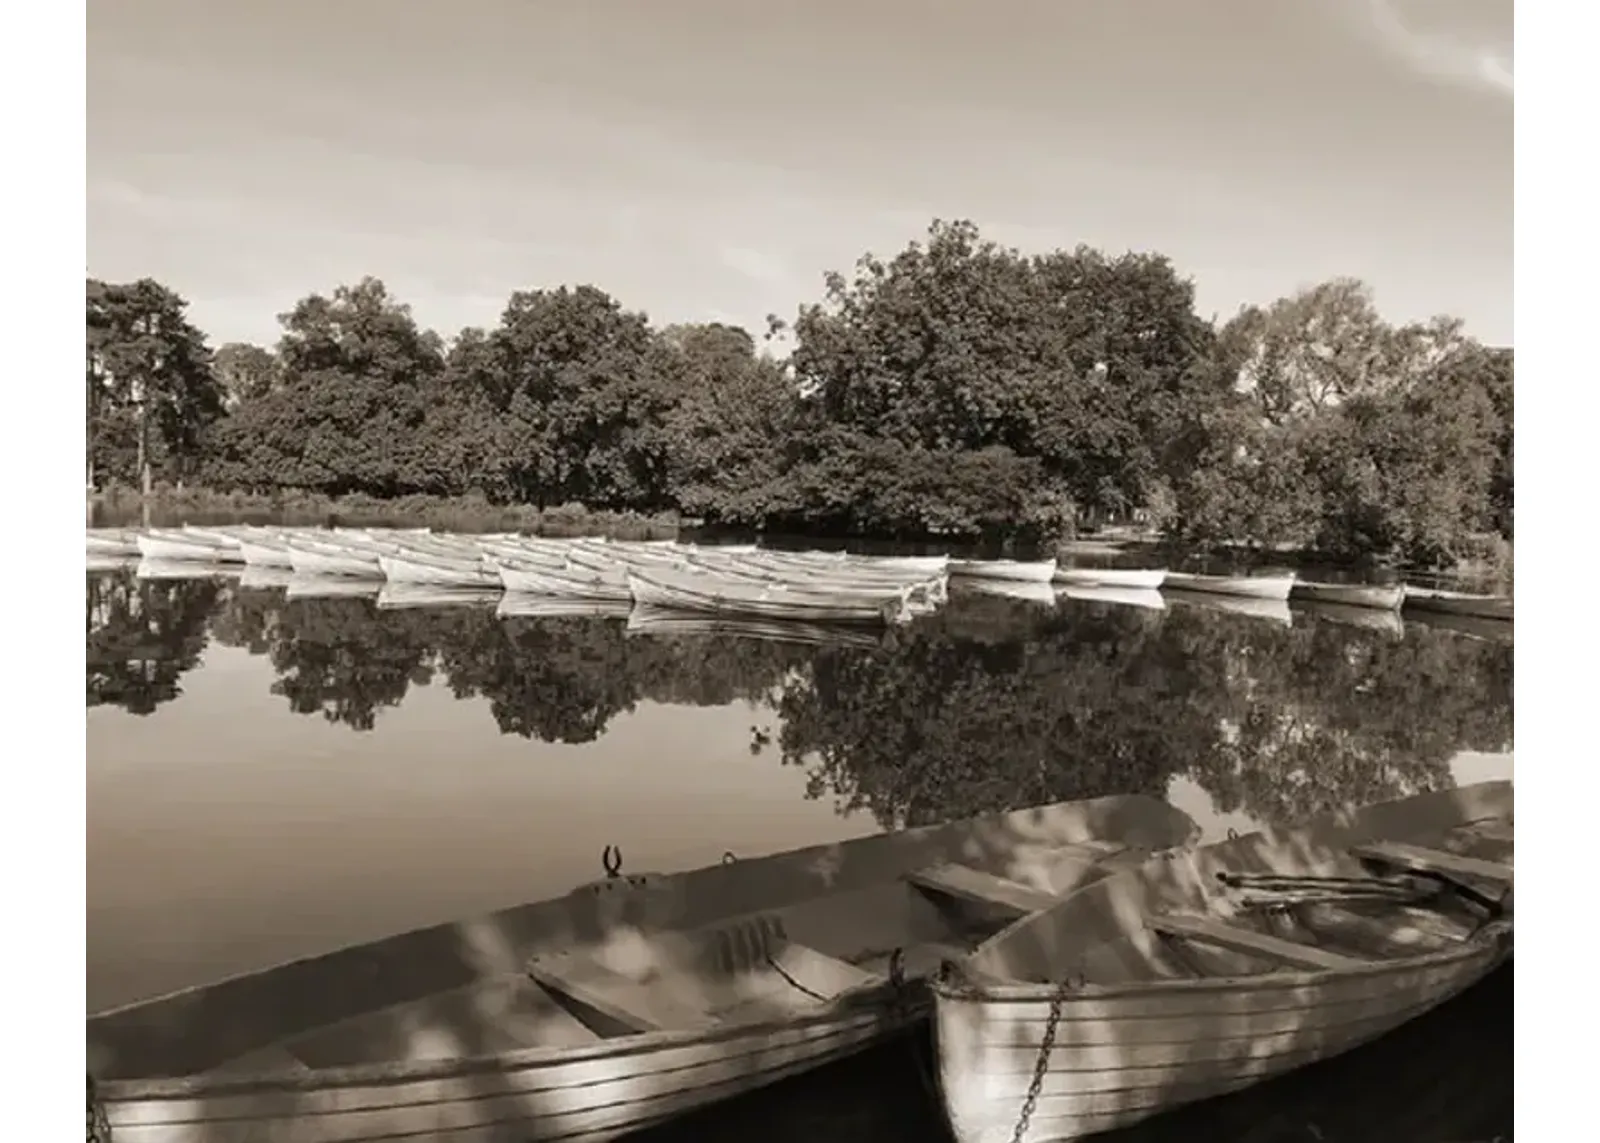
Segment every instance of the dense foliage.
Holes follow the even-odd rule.
[[[630,630],[622,619],[498,617],[492,608],[384,609],[369,598],[286,598],[284,590],[219,586],[215,581],[139,581],[126,571],[89,579],[87,607],[88,702],[145,714],[178,697],[182,676],[197,666],[209,639],[270,660],[273,690],[293,712],[369,732],[418,685],[446,686],[458,698],[481,697],[499,733],[566,745],[596,742],[621,717],[651,703],[708,706],[749,703],[754,751],[806,770],[811,794],[868,812],[885,827],[929,823],[1030,804],[1126,792],[1162,793],[1180,777],[1200,785],[1221,810],[1279,822],[1449,784],[1449,759],[1460,749],[1508,749],[1513,725],[1512,646],[1409,623],[1403,636],[1311,618],[1290,627],[1196,606],[1165,612],[1072,602],[1051,608],[1002,598],[964,597],[869,646],[841,642],[813,646],[716,634],[670,635]]]
[[[1383,321],[1361,283],[1337,279],[1215,324],[1195,313],[1193,286],[1161,255],[1076,249],[1030,256],[984,241],[971,223],[940,223],[888,261],[867,255],[850,274],[828,274],[822,299],[762,335],[719,324],[659,328],[593,285],[517,291],[492,329],[467,329],[448,340],[427,329],[375,278],[306,297],[281,317],[276,347],[230,344],[211,352],[176,294],[157,283],[87,283],[87,466],[90,485],[191,481],[222,489],[381,496],[476,494],[494,502],[649,511],[674,509],[721,524],[815,532],[1049,540],[1082,522],[1145,517],[1188,543],[1307,544],[1332,553],[1445,563],[1476,533],[1512,534],[1512,352],[1478,345],[1449,319],[1396,327]]]

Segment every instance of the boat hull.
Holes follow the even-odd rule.
[[[1231,1093],[1351,1050],[1387,1034],[1471,987],[1504,961],[1505,952],[1489,944],[1447,961],[1316,982],[1287,975],[1240,987],[1191,989],[1160,995],[1140,993],[1061,1003],[1054,1046],[1045,1056],[1044,1081],[1024,1143],[1057,1143],[1126,1127],[1176,1107]],[[940,1049],[940,1083],[953,1132],[959,1143],[1009,1143],[1042,1047],[1052,1005],[1046,1000],[960,1002],[940,996],[934,1034]]]
[[[1168,577],[1165,569],[1066,568],[1058,568],[1054,578],[1056,582],[1080,587],[1113,588],[1135,590],[1156,590],[1162,587]]]
[[[1400,611],[1406,591],[1403,585],[1377,585],[1325,583],[1295,580],[1289,596],[1292,601],[1358,607],[1387,611]]]
[[[671,575],[658,572],[632,571],[627,578],[634,602],[677,611],[691,611],[716,615],[745,615],[776,619],[794,618],[814,621],[899,623],[911,617],[907,589],[844,592],[803,590],[793,585],[719,578],[709,571],[698,576]]]
[[[1292,576],[1215,576],[1168,572],[1163,586],[1190,592],[1281,602],[1287,602],[1296,579]]]
[[[1492,596],[1406,587],[1403,606],[1409,610],[1482,619],[1514,621],[1514,600],[1510,597]]]
[[[332,547],[300,545],[291,543],[288,550],[292,570],[299,576],[318,578],[335,577],[375,581],[382,581],[384,574],[375,554],[347,551]]]
[[[115,559],[136,558],[142,555],[135,536],[120,531],[106,530],[97,531],[90,530],[86,532],[86,556],[98,559]]]
[[[502,587],[499,575],[475,562],[469,562],[465,559],[415,558],[397,554],[378,555],[378,565],[387,581],[399,584],[443,588],[457,588],[498,589]]]
[[[950,560],[948,566],[948,573],[952,576],[977,579],[990,579],[1010,582],[1051,583],[1055,577],[1058,566],[1055,560],[1035,561],[986,560]]]
[[[1477,983],[1512,956],[1512,791],[1510,782],[1490,782],[1425,794],[1313,820],[1294,830],[1260,832],[1155,858],[1087,886],[1017,922],[944,971],[933,984],[942,1099],[958,1143],[1061,1142],[1127,1127],[1162,1112],[1241,1089],[1356,1048],[1422,1015]],[[1421,844],[1425,862],[1465,850],[1478,878],[1497,879],[1499,905],[1486,917],[1477,912],[1432,913],[1431,895],[1407,896],[1395,908],[1418,907],[1412,914],[1363,913],[1376,901],[1373,879],[1358,855],[1394,842]],[[1329,949],[1302,935],[1322,923],[1352,942]],[[1353,913],[1318,913],[1317,894],[1331,892],[1331,901],[1358,902]],[[1225,885],[1233,877],[1255,878],[1236,898]],[[1267,914],[1252,913],[1245,897],[1263,893]],[[1397,893],[1417,893],[1414,883],[1400,877]],[[1473,847],[1500,851],[1496,857],[1473,858]],[[1181,955],[1159,934],[1177,934]],[[1036,1076],[1039,1096],[1026,1108]]]
[[[264,544],[256,540],[239,537],[238,546],[242,558],[247,566],[283,569],[293,569],[292,560],[287,546],[273,544]]]
[[[163,562],[185,561],[207,563],[223,562],[233,556],[232,552],[219,545],[197,537],[188,537],[178,534],[141,532],[135,537],[139,553],[144,559]]]
[[[498,580],[507,592],[593,602],[612,602],[631,603],[632,595],[625,577],[618,573],[603,573],[576,566],[561,569],[530,563],[497,562],[495,568]]]
[[[465,1143],[535,1143],[545,1140],[611,1141],[858,1053],[927,1015],[926,1001],[898,1006],[886,1004],[797,1024],[658,1034],[659,1044],[628,1043],[611,1051],[587,1049],[565,1055],[538,1050],[502,1057],[491,1075],[464,1067],[399,1066],[399,1078],[322,1086],[295,1074],[208,1087],[199,1120],[192,1096],[102,1100],[117,1143],[352,1143],[410,1137]]]

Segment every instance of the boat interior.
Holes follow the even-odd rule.
[[[1494,782],[1381,805],[1343,822],[1330,820],[1283,832],[1266,831],[1155,858],[1099,881],[1044,912],[1025,918],[984,943],[963,968],[976,980],[1109,988],[1167,982],[1220,980],[1277,973],[1352,969],[1475,946],[1476,938],[1500,940],[1512,915],[1513,819],[1510,783]]]
[[[94,1016],[88,1022],[90,1068],[102,1081],[235,1078],[373,1065],[474,1060],[530,1049],[572,1049],[655,1033],[698,1034],[715,1025],[744,1025],[911,1007],[899,989],[1067,892],[1192,837],[1193,824],[1183,813],[1153,799],[1099,799],[1124,805],[1093,812],[1097,803],[1068,804],[741,861],[675,874],[621,874],[619,852],[607,851],[607,876],[559,898],[470,921],[408,933]]]

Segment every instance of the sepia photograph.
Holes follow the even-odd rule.
[[[1584,158],[1591,16],[1535,26],[1536,108],[1516,132],[1514,40],[1556,6],[1479,0],[93,0],[40,15],[36,41],[13,41],[14,156],[68,156],[36,186],[18,163],[16,330],[54,374],[76,270],[77,51],[84,59],[86,761],[13,798],[16,901],[11,944],[42,962],[13,1053],[26,1139],[58,1137],[76,950],[76,841],[82,795],[86,1112],[89,1143],[1510,1143],[1518,1079],[1533,1141],[1582,1134],[1587,989],[1553,953],[1554,888],[1584,868],[1586,719],[1586,392],[1595,181]],[[1523,458],[1536,652],[1522,655],[1535,754],[1535,946],[1520,1074],[1514,1057],[1515,374],[1518,318],[1534,370]],[[65,450],[11,449],[17,518],[9,569],[29,651],[74,645],[75,595],[31,550],[67,547]],[[58,739],[73,674],[12,659],[16,743]]]

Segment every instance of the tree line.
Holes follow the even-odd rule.
[[[1450,783],[1449,758],[1461,749],[1508,749],[1514,715],[1513,648],[1432,629],[1408,630],[1405,637],[1318,621],[1289,628],[1194,607],[1163,613],[1090,604],[1051,608],[995,597],[964,598],[894,634],[881,647],[809,646],[721,635],[631,635],[621,619],[497,617],[490,608],[382,609],[366,598],[287,599],[281,590],[246,589],[209,580],[139,581],[126,572],[89,578],[87,605],[87,703],[147,714],[176,699],[211,640],[269,659],[274,691],[293,712],[367,732],[419,685],[445,686],[458,698],[482,697],[500,734],[578,745],[602,738],[614,720],[646,703],[709,706],[747,703],[756,719],[751,747],[807,772],[810,795],[869,812],[887,829],[1039,803],[1129,792],[1163,793],[1176,775],[1205,787],[1220,809],[1280,823]]]
[[[1479,344],[1452,318],[1396,326],[1383,320],[1362,283],[1337,278],[1217,321],[1196,313],[1193,285],[1161,254],[1075,249],[1028,255],[985,240],[970,222],[940,222],[889,260],[867,254],[850,273],[828,273],[821,298],[757,334],[720,323],[658,326],[593,284],[514,292],[495,327],[465,329],[448,338],[423,327],[377,278],[306,296],[281,317],[277,345],[209,344],[175,291],[157,282],[87,283],[86,467],[89,486],[183,484],[257,493],[475,496],[499,503],[684,514],[718,525],[797,532],[1040,542],[1087,522],[1141,518],[1187,544],[1297,545],[1340,556],[1446,563],[1477,533],[1512,534],[1512,351]]]

